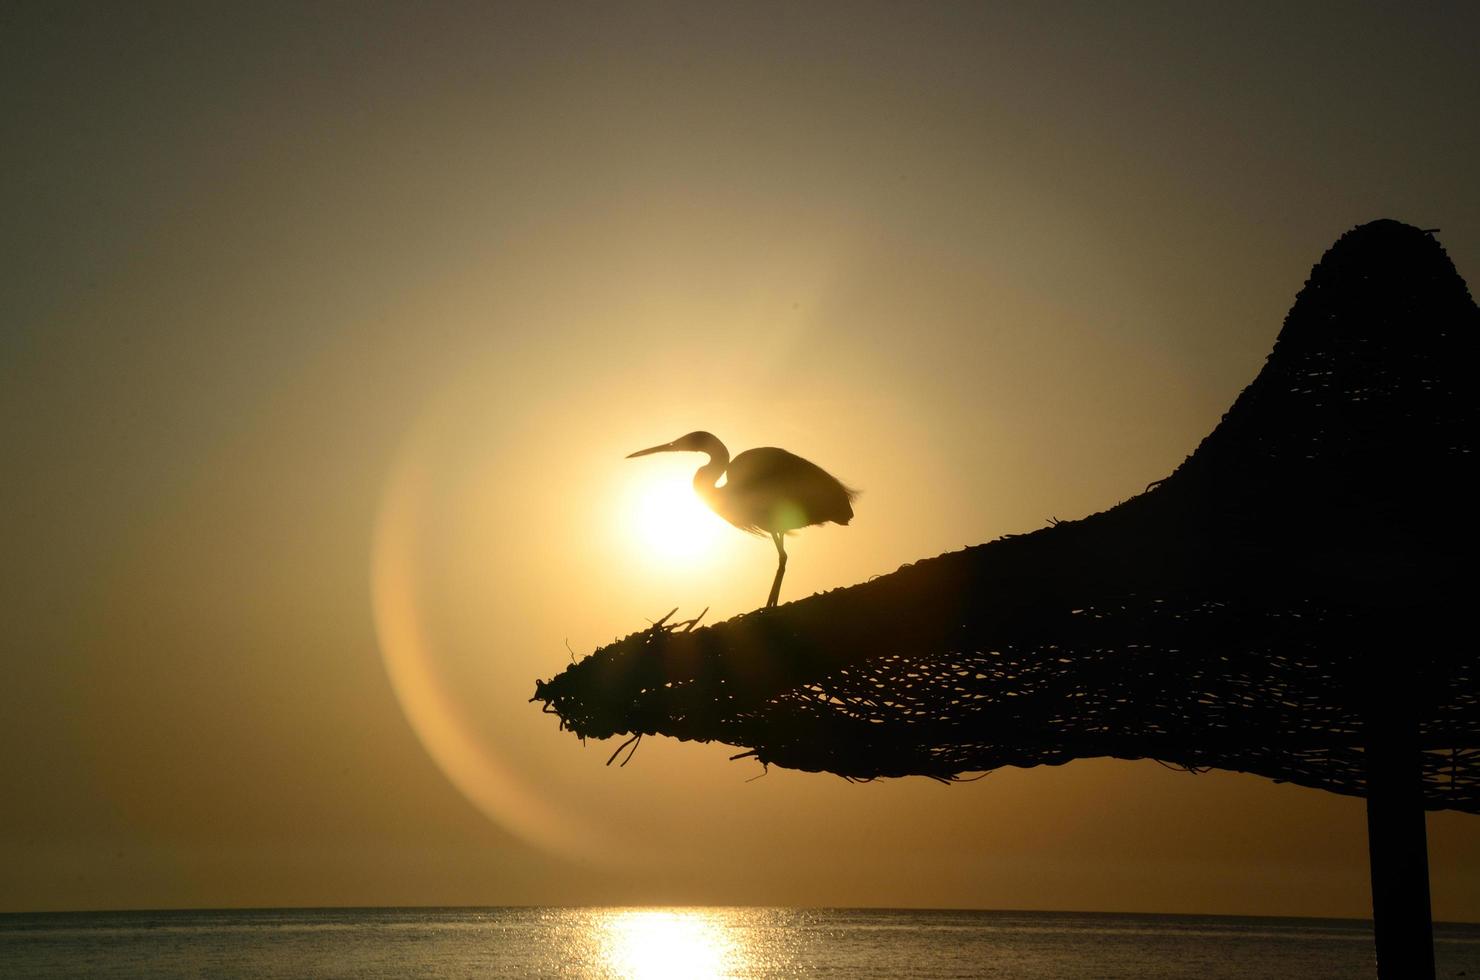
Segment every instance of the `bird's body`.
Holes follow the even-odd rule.
[[[693,451],[707,453],[711,460],[694,474],[693,488],[712,510],[736,527],[751,533],[769,533],[778,550],[778,570],[766,606],[775,606],[786,565],[783,537],[786,532],[812,525],[830,522],[846,525],[854,517],[851,504],[857,493],[811,462],[782,449],[769,446],[745,451],[731,460],[724,444],[710,433],[699,431],[684,436],[674,442],[633,453],[629,458],[665,451]]]

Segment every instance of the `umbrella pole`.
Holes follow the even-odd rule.
[[[1375,946],[1379,980],[1403,978],[1433,979],[1435,975],[1421,754],[1414,737],[1416,725],[1381,726],[1374,734],[1366,750],[1368,831]]]

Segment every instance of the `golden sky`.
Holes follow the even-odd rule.
[[[1480,93],[1474,9],[1064,4],[30,5],[0,12],[0,445],[4,672],[0,693],[0,910],[173,906],[696,902],[1367,915],[1365,819],[1361,801],[1222,772],[1193,777],[1146,763],[1088,760],[946,787],[921,779],[862,784],[726,761],[733,749],[648,738],[624,770],[527,703],[535,680],[675,607],[717,620],[761,605],[775,564],[771,545],[685,508],[695,456],[623,457],[701,427],[740,449],[779,444],[863,489],[854,523],[793,537],[783,601],[890,571],[904,562],[1106,508],[1173,470],[1257,372],[1307,271],[1339,233],[1379,216],[1435,227],[1462,275],[1480,282]],[[1440,813],[1429,820],[1435,916],[1480,920],[1480,822]]]

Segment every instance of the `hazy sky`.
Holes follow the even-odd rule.
[[[1174,469],[1256,374],[1309,268],[1339,234],[1377,216],[1434,227],[1463,276],[1480,280],[1480,15],[1474,5],[904,4],[7,4],[0,8],[0,379],[0,644],[0,910],[184,906],[668,902],[956,906],[1366,915],[1369,903],[1362,801],[1223,772],[1194,777],[1144,762],[1085,761],[948,787],[917,779],[862,784],[726,761],[731,749],[647,739],[625,770],[602,766],[613,745],[582,744],[527,702],[535,680],[676,606],[718,620],[762,604],[775,562],[770,545],[685,510],[694,457],[622,457],[700,427],[740,448],[781,444],[863,488],[854,525],[797,535],[782,601],[890,571],[903,562],[1109,507]],[[1435,915],[1480,920],[1480,820],[1440,813],[1429,820]]]

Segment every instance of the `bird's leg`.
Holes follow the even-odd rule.
[[[777,532],[772,532],[772,536],[778,552],[778,567],[766,606],[769,608],[777,605],[779,591],[786,568],[787,556],[784,548],[783,533]]]

